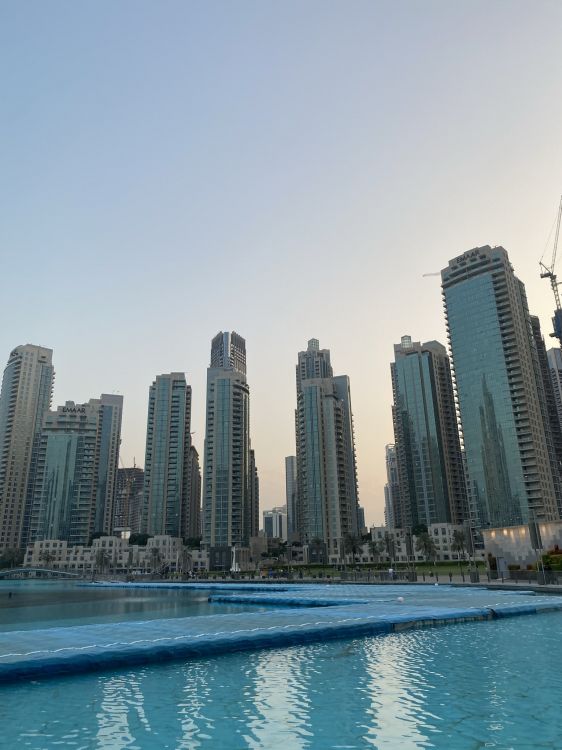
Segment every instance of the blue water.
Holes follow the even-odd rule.
[[[562,693],[562,613],[556,613],[406,632],[392,635],[214,657],[157,666],[0,686],[0,735],[5,747],[106,749],[208,748],[212,750],[330,748],[377,748],[385,750],[427,748],[450,750],[560,748],[562,731],[560,700]]]
[[[72,582],[24,581],[0,581],[0,631],[26,630],[89,624],[210,615],[248,610],[259,611],[259,607],[247,605],[208,603],[208,592],[183,589],[111,588],[83,586]]]

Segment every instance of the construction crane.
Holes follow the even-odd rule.
[[[558,288],[559,284],[555,271],[555,267],[562,215],[562,195],[561,197],[557,217],[552,256],[550,266],[546,265],[541,258],[539,265],[541,270],[540,277],[549,279],[551,284],[555,300],[556,307],[552,321],[554,328],[554,332],[549,335],[556,337],[562,346],[562,310],[560,300],[560,296]]]

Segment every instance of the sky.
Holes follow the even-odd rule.
[[[330,350],[335,374],[349,374],[355,423],[360,498],[369,524],[383,522],[384,444],[392,442],[390,366],[394,346],[405,333],[417,340],[446,340],[439,277],[422,275],[438,271],[462,251],[481,245],[503,245],[527,290],[530,307],[549,334],[554,299],[547,281],[539,279],[539,258],[553,251],[548,242],[562,191],[562,58],[560,54],[562,3],[555,1],[344,0],[191,2],[2,0],[0,10],[0,361],[19,343],[39,344],[53,348],[56,373],[53,405],[119,392],[125,396],[121,454],[126,465],[144,463],[148,388],[156,374],[184,370],[193,389],[192,440],[202,454],[204,436],[205,382],[212,337],[220,330],[235,330],[246,338],[251,404],[251,437],[260,475],[262,508],[284,503],[284,457],[294,453],[295,363],[311,337]]]

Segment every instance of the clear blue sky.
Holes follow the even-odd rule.
[[[382,520],[385,443],[392,441],[389,370],[393,345],[405,332],[420,340],[445,339],[439,280],[421,274],[442,269],[450,258],[478,244],[503,244],[527,287],[531,306],[547,329],[553,301],[547,283],[538,279],[538,266],[562,190],[562,109],[561,2],[528,1],[276,2],[31,2],[23,0],[0,3],[0,307],[0,359],[5,359],[13,346],[29,342],[53,347],[56,371],[55,404],[115,391],[125,395],[122,458],[143,463],[148,386],[157,373],[183,370],[193,386],[195,444],[202,451],[204,432],[204,388],[211,338],[219,330],[236,330],[247,339],[249,381],[252,389],[252,438],[261,475],[264,508],[284,502],[284,456],[293,452],[294,367],[297,353],[312,336],[331,351],[336,373],[350,375],[356,424],[360,494],[369,522]]]

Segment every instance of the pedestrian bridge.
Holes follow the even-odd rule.
[[[26,567],[18,567],[15,568],[0,570],[0,579],[42,578],[71,579],[75,579],[83,577],[80,574],[57,570],[58,569]]]

